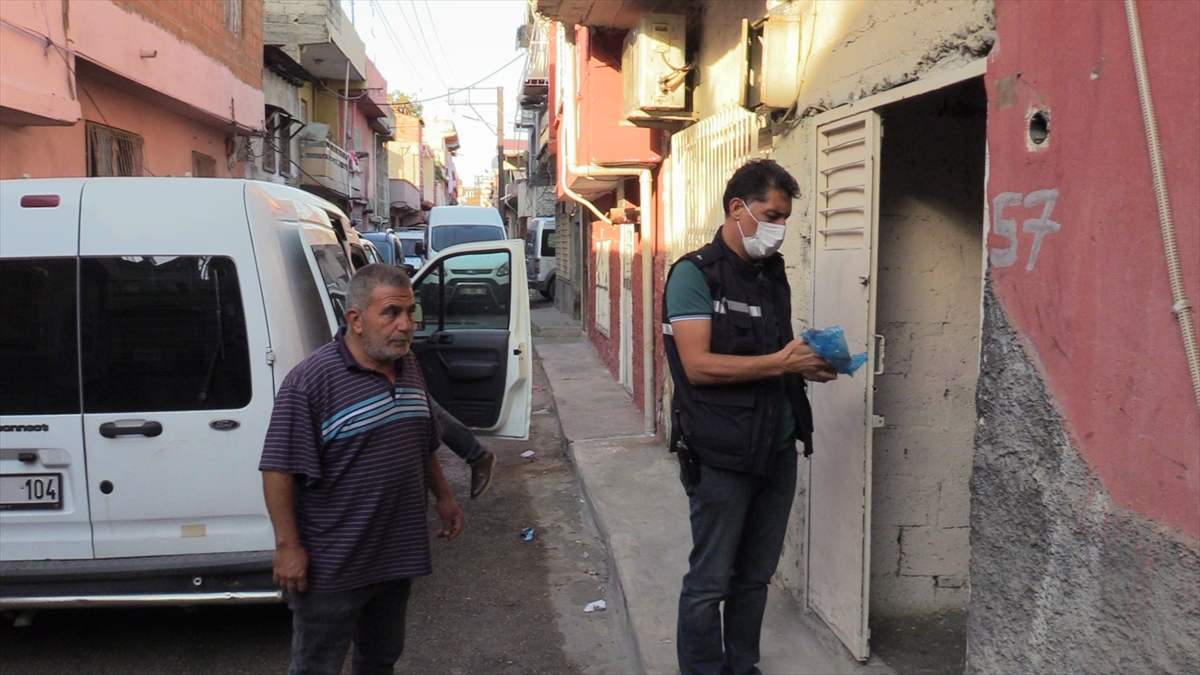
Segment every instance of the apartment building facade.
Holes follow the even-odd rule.
[[[65,0],[23,0],[0,3],[0,133],[0,178],[87,176],[243,176],[248,139],[263,127],[262,0],[211,0],[186,3],[162,3],[145,0],[123,0],[70,3]]]
[[[785,244],[796,329],[843,325],[854,351],[868,351],[869,363],[857,376],[811,389],[816,420],[816,453],[804,463],[778,583],[822,618],[853,655],[867,658],[873,618],[951,615],[966,623],[968,672],[1069,670],[1188,671],[1200,664],[1200,609],[1194,584],[1200,569],[1200,432],[1194,346],[1179,324],[1195,321],[1187,300],[1200,294],[1200,233],[1181,226],[1166,245],[1167,220],[1194,223],[1200,211],[1194,189],[1200,154],[1196,144],[1200,9],[1195,3],[1133,1],[1134,22],[1123,5],[978,0],[958,2],[684,1],[656,3],[655,13],[682,17],[686,104],[671,121],[620,105],[630,90],[622,63],[627,37],[647,13],[642,3],[538,0],[538,12],[561,25],[547,113],[558,140],[559,198],[583,213],[584,326],[601,356],[661,433],[668,389],[658,328],[665,270],[677,257],[710,241],[722,221],[720,195],[731,172],[749,157],[769,156],[789,169],[801,183]],[[1138,83],[1151,83],[1161,143],[1147,142]],[[1159,208],[1155,184],[1170,194],[1169,208]],[[1131,50],[1131,34],[1144,35],[1144,46]]]

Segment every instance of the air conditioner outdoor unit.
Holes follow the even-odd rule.
[[[626,37],[622,57],[622,69],[624,88],[624,113],[626,118],[635,124],[690,121],[689,100],[686,83],[687,73],[691,69],[686,60],[686,17],[681,15],[647,14],[642,17]]]

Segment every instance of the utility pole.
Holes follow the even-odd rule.
[[[504,117],[503,86],[496,87],[497,99],[497,154],[498,158],[496,192],[495,198],[498,210],[501,204],[501,200],[504,196],[505,183],[504,168],[505,159],[504,144]]]

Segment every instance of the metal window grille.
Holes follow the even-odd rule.
[[[225,0],[224,5],[224,25],[232,32],[237,33],[241,33],[242,13],[242,0]]]
[[[265,172],[271,173],[275,173],[277,168],[277,161],[279,137],[278,132],[278,115],[268,107],[267,112],[266,127],[263,140],[262,163],[262,167]]]
[[[86,125],[87,146],[88,176],[144,176],[144,163],[143,158],[144,142],[141,136],[88,121]]]
[[[192,173],[193,177],[216,177],[216,160],[212,157],[205,154],[194,151],[192,152],[193,168]]]
[[[709,243],[724,219],[721,201],[727,182],[735,170],[747,160],[758,155],[758,136],[763,123],[759,115],[732,105],[671,136],[671,187],[667,242],[668,265],[680,257]]]

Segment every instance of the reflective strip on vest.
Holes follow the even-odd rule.
[[[727,314],[727,309],[748,314],[752,317],[762,317],[762,310],[761,306],[751,306],[746,303],[738,301],[731,301],[724,299],[719,301],[714,301],[714,312],[720,314]]]

